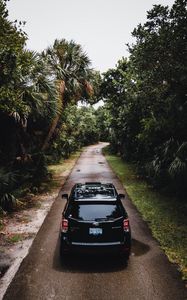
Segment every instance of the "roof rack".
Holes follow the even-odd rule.
[[[102,200],[106,199],[107,200],[115,200],[117,196],[117,194],[113,184],[111,183],[91,182],[86,182],[84,183],[78,183],[75,185],[74,194],[74,200],[89,200],[87,199],[93,200],[90,198],[97,200],[97,196],[96,195],[100,195],[101,199]],[[95,197],[93,197],[94,196],[95,194]]]
[[[101,182],[85,182],[85,185],[89,185],[90,186],[91,185],[96,186],[100,186],[101,184]]]

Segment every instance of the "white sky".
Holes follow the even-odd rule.
[[[23,30],[27,33],[29,39],[27,45],[29,49],[41,51],[53,44],[56,38],[60,39],[64,38],[68,40],[73,39],[75,42],[80,43],[92,62],[93,67],[103,72],[110,68],[114,67],[118,60],[123,56],[128,56],[126,43],[133,43],[131,33],[138,24],[146,22],[146,11],[151,9],[153,4],[172,5],[175,0],[10,0],[7,5],[9,12],[9,19],[13,21],[15,19],[27,22]]]

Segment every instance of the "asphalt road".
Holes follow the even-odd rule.
[[[139,214],[127,197],[123,202],[128,212],[132,227],[133,247],[131,256],[128,265],[121,264],[121,261],[110,257],[98,257],[74,256],[66,263],[61,263],[59,256],[59,227],[61,216],[61,212],[65,203],[60,197],[61,193],[69,192],[73,184],[77,182],[94,181],[113,182],[116,186],[119,192],[124,192],[122,185],[116,176],[111,170],[101,152],[102,144],[91,146],[84,151],[81,156],[51,209],[42,226],[30,250],[29,254],[22,263],[19,270],[4,296],[3,300],[48,300],[52,299],[59,300],[65,299],[100,300],[111,299],[144,300],[184,300],[186,295],[184,285],[175,266],[169,263],[166,257],[159,247],[158,243],[153,239],[149,230]]]

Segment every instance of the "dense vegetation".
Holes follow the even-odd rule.
[[[123,184],[129,196],[141,214],[141,216],[147,223],[152,232],[152,235],[158,240],[160,247],[164,250],[170,261],[178,265],[178,268],[181,272],[182,277],[185,281],[187,278],[187,258],[186,254],[187,244],[187,225],[186,212],[184,209],[183,201],[179,201],[174,197],[168,196],[158,193],[158,191],[153,189],[145,180],[140,179],[137,175],[135,166],[131,163],[125,161],[117,155],[113,155],[108,152],[108,148],[103,149],[107,160],[112,168],[118,176]]]
[[[40,180],[48,175],[46,165],[63,157],[67,157],[74,151],[82,146],[101,141],[109,140],[113,151],[126,160],[135,163],[138,168],[138,172],[154,186],[165,191],[185,196],[187,192],[187,64],[186,56],[187,46],[187,0],[176,0],[171,9],[161,5],[155,5],[147,15],[147,22],[143,25],[139,25],[132,33],[135,39],[135,43],[128,46],[130,54],[128,59],[123,58],[119,60],[115,68],[109,70],[101,77],[99,72],[91,69],[89,57],[84,52],[81,46],[73,41],[55,40],[53,45],[47,48],[41,54],[26,49],[27,36],[22,29],[22,22],[9,22],[6,6],[6,0],[0,0],[0,202],[3,209],[10,210],[15,199],[13,195],[15,190],[29,181],[32,188],[39,185]],[[100,99],[104,99],[105,105],[96,110],[92,106],[82,107],[76,105],[81,101],[88,104],[95,104]]]
[[[111,146],[114,152],[119,153],[125,160],[133,162],[138,166],[138,171],[154,186],[165,191],[184,196],[187,194],[187,79],[187,61],[186,57],[187,49],[187,0],[176,0],[171,9],[160,5],[155,5],[152,10],[147,13],[147,22],[143,25],[139,25],[133,32],[136,42],[129,47],[130,56],[128,60],[124,59],[119,60],[116,68],[108,70],[104,75],[101,91],[105,101],[105,110],[108,110],[110,117]]]
[[[99,90],[100,74],[90,68],[90,61],[88,57],[84,52],[81,46],[73,41],[59,40],[55,40],[53,45],[41,53],[37,53],[27,50],[25,45],[27,37],[23,31],[21,22],[10,22],[8,19],[8,12],[6,8],[6,1],[0,0],[0,201],[1,207],[5,210],[11,210],[16,200],[13,195],[15,190],[29,181],[31,188],[37,186],[43,177],[47,176],[46,162],[51,162],[62,157],[68,157],[70,153],[82,146],[98,141],[98,133],[96,127],[96,118],[91,107],[80,108],[75,105],[80,101],[90,103],[94,103]]]

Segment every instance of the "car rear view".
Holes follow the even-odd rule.
[[[131,238],[129,222],[127,214],[115,189],[111,184],[109,185],[89,183],[83,185],[78,189],[74,188],[73,193],[70,198],[62,215],[61,232],[61,255],[72,252],[93,253],[120,253],[127,259],[130,253]]]

